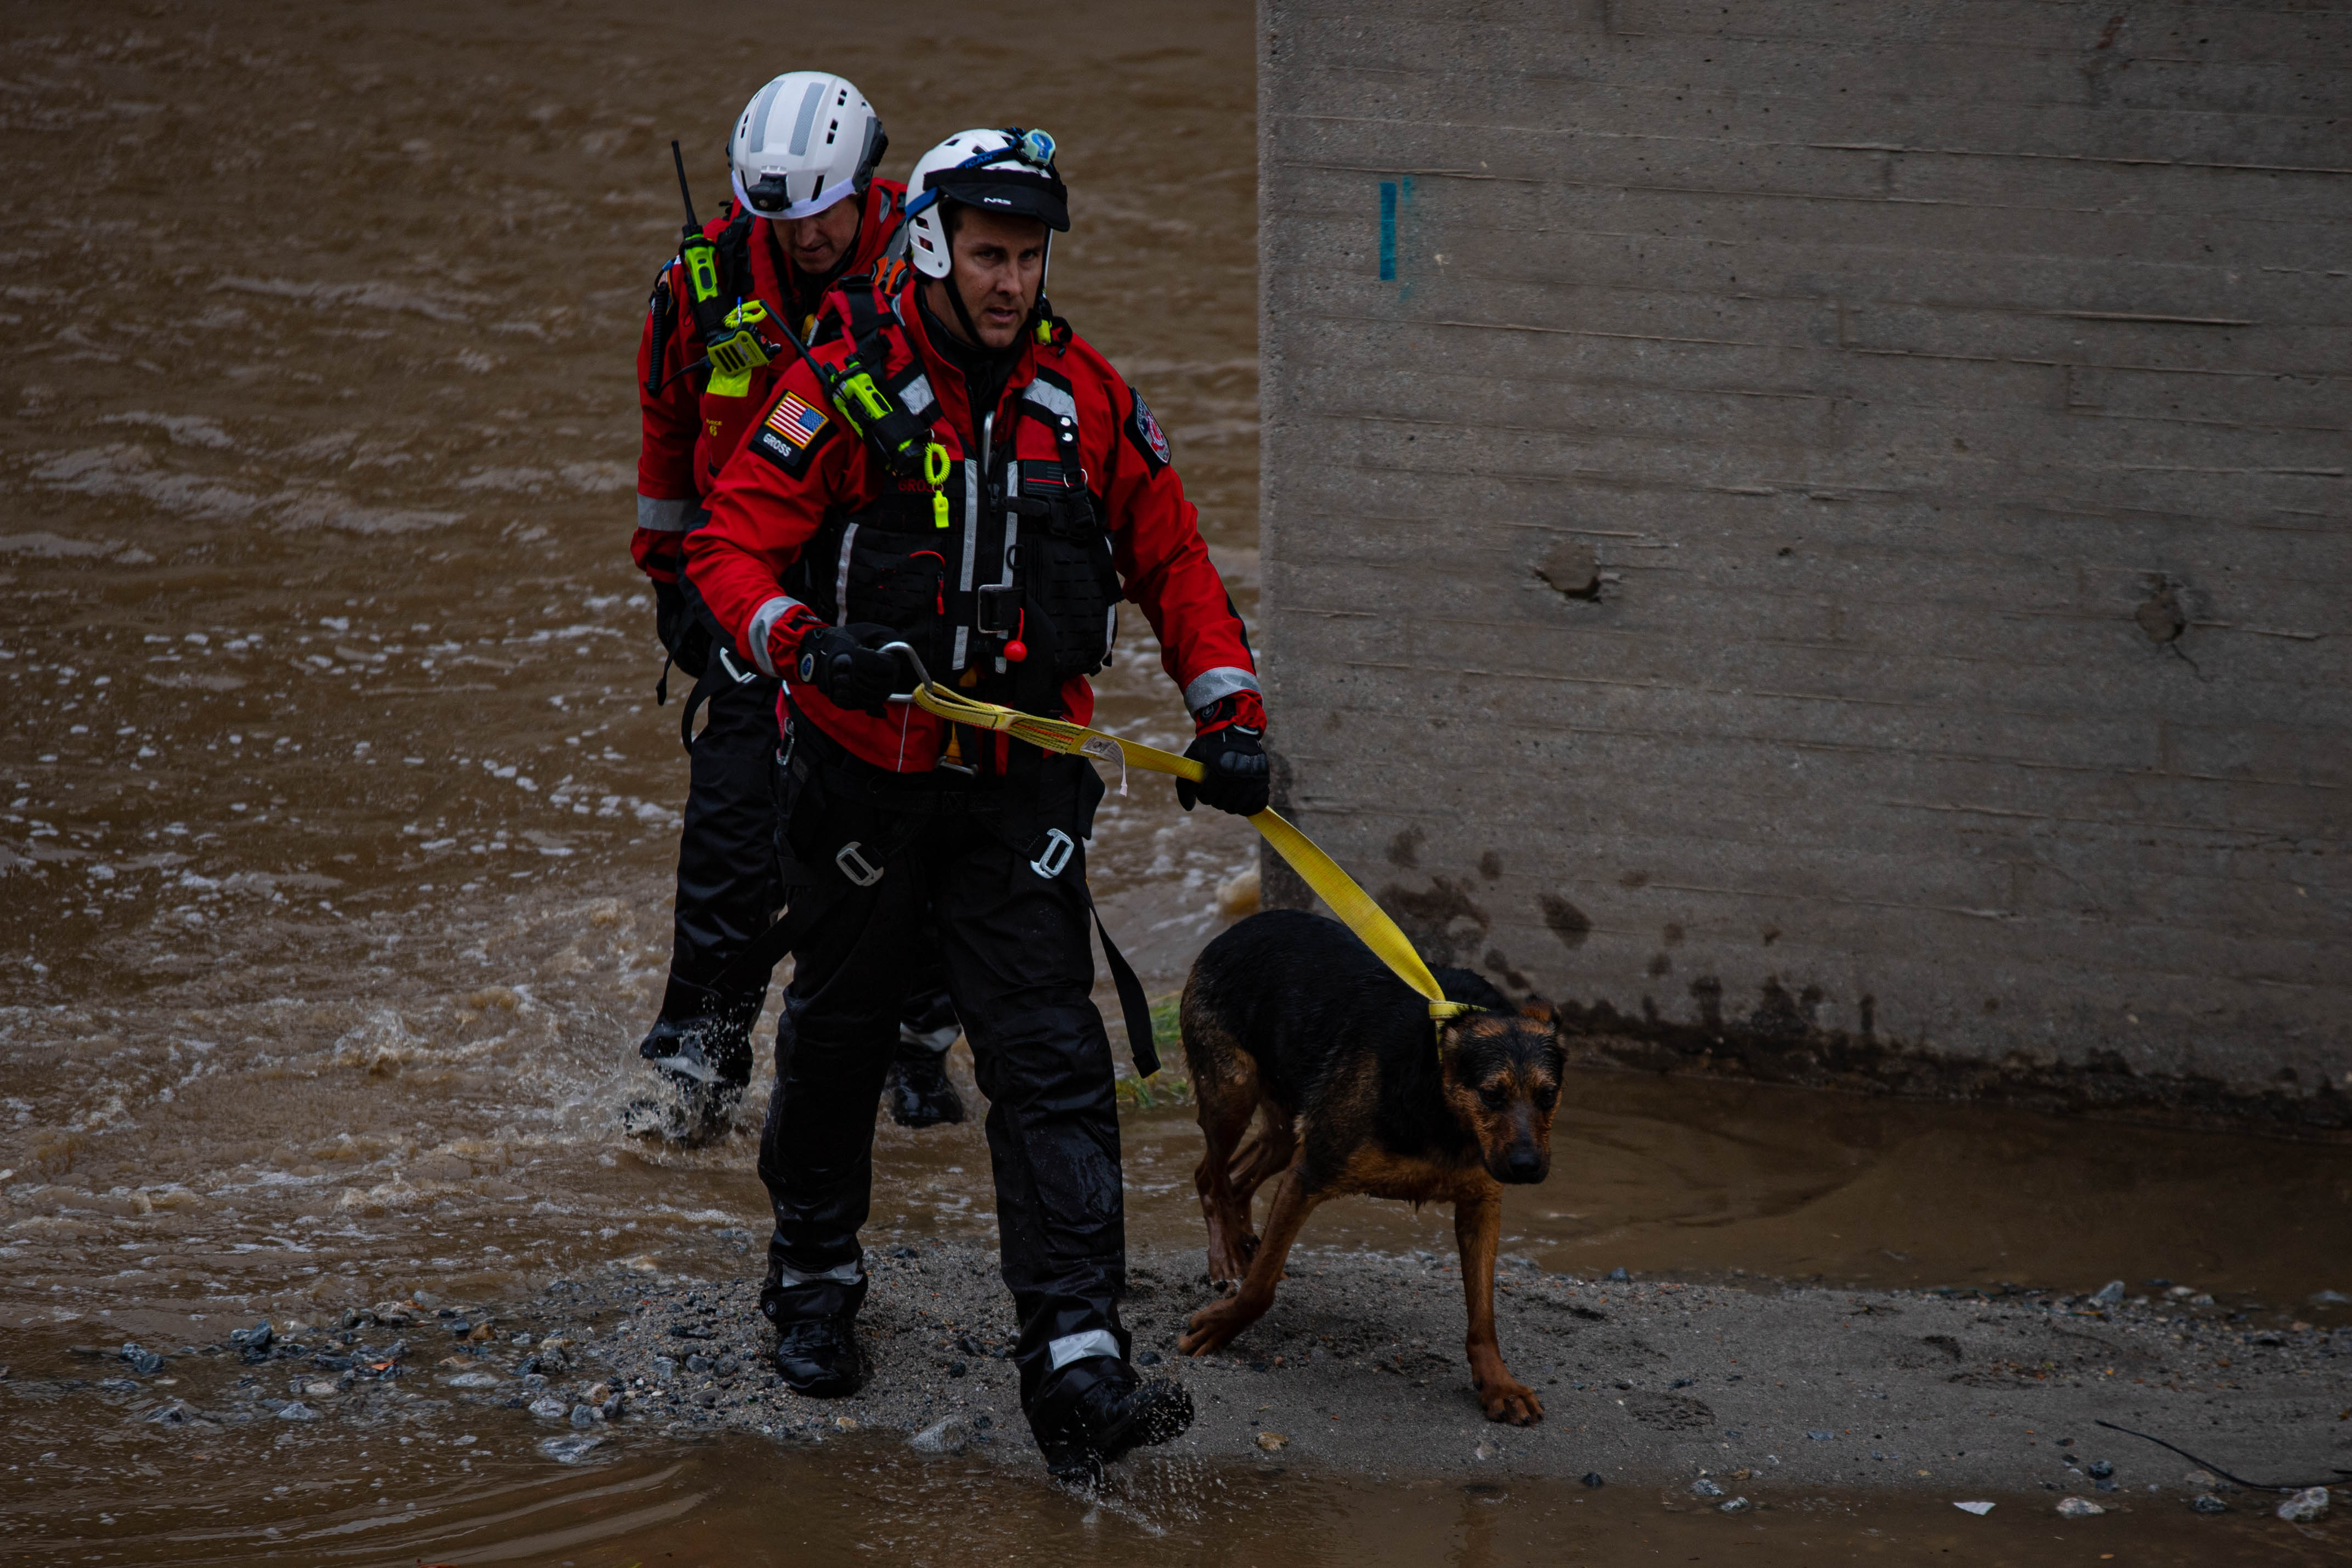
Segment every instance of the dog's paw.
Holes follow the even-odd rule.
[[[1538,1424],[1543,1416],[1541,1403],[1534,1390],[1507,1376],[1479,1385],[1478,1394],[1486,1417],[1494,1422],[1521,1426]]]
[[[1180,1337],[1177,1347],[1181,1354],[1194,1356],[1210,1354],[1224,1347],[1255,1319],[1255,1314],[1237,1310],[1237,1297],[1226,1297],[1194,1312],[1188,1320],[1186,1334]]]

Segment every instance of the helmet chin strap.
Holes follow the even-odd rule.
[[[968,310],[950,260],[950,271],[944,281],[955,315],[968,340],[974,349],[986,352],[987,347]]]

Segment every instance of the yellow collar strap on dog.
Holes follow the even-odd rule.
[[[1336,915],[1399,978],[1428,1000],[1430,1017],[1438,1024],[1472,1009],[1471,1005],[1448,999],[1420,956],[1391,919],[1318,845],[1270,808],[1247,820]],[[1049,719],[972,698],[927,681],[917,685],[910,697],[916,706],[952,723],[998,732],[1045,750],[1088,756],[1198,782],[1205,771],[1197,760],[1065,721]]]

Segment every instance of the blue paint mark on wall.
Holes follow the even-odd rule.
[[[1396,233],[1398,186],[1394,182],[1381,182],[1379,186],[1380,201],[1379,276],[1381,280],[1393,280],[1396,276]]]

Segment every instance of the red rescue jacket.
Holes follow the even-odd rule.
[[[911,279],[893,300],[866,298],[896,313],[874,340],[886,362],[861,360],[911,413],[938,413],[929,433],[952,462],[938,504],[923,477],[897,478],[829,404],[807,364],[786,367],[766,416],[703,498],[710,519],[685,538],[688,571],[699,596],[743,656],[785,681],[788,708],[866,762],[899,773],[930,772],[951,742],[948,725],[909,704],[892,705],[882,716],[839,708],[795,677],[801,639],[818,625],[864,620],[925,628],[932,676],[987,698],[1089,723],[1095,701],[1084,671],[1102,663],[1103,622],[1075,613],[1058,634],[1045,606],[1138,604],[1160,637],[1163,665],[1203,729],[1232,722],[1263,727],[1262,699],[1244,627],[1208,554],[1156,418],[1100,353],[1057,321],[1047,344],[1027,338],[994,409],[987,468],[980,462],[981,428],[962,371],[931,342]],[[826,309],[844,313],[844,330],[814,351],[830,367],[851,356],[859,335],[849,294],[832,295]],[[957,736],[958,758],[985,773],[1005,768],[1004,739]],[[1006,658],[1014,641],[1029,644],[1025,659]],[[1098,557],[1105,596],[1089,579]]]
[[[676,582],[680,564],[679,540],[701,498],[773,395],[777,374],[795,357],[786,345],[783,355],[752,375],[743,395],[712,394],[709,372],[676,373],[703,357],[702,336],[689,302],[682,263],[674,258],[656,284],[636,357],[642,433],[638,483],[638,522],[630,550],[639,569],[656,582]],[[805,341],[814,317],[787,308],[804,285],[769,225],[754,216],[740,249],[750,276],[746,297],[756,298]],[[879,265],[904,208],[904,185],[877,179],[869,183],[857,235],[841,276],[867,273]],[[732,202],[703,232],[717,243],[741,211]]]

